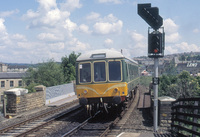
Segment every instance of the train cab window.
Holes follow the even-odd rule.
[[[97,82],[106,81],[105,65],[105,62],[95,62],[94,65],[94,81]]]
[[[82,83],[86,83],[91,82],[91,64],[89,63],[82,63],[84,64],[79,64],[79,68],[80,72],[79,75],[80,73],[80,82]]]
[[[112,81],[121,81],[121,65],[120,61],[110,61],[109,64],[109,80]]]

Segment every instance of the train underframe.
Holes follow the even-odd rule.
[[[120,96],[108,97],[92,98],[80,98],[79,101],[80,105],[84,106],[86,109],[88,115],[92,116],[97,112],[99,111],[103,113],[108,113],[114,109],[118,112],[122,112],[120,111],[126,108],[128,103],[134,98],[135,91],[133,90],[131,91],[130,91],[128,96]]]

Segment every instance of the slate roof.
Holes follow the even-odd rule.
[[[9,64],[8,69],[27,69],[30,68],[24,65],[10,65]]]
[[[0,72],[0,79],[20,79],[26,76],[28,74],[24,72]]]

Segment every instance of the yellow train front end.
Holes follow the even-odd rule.
[[[118,104],[125,100],[125,96],[126,97],[128,93],[127,84],[126,82],[121,82],[117,83],[106,83],[96,84],[78,85],[77,84],[76,89],[78,97],[80,100],[80,104],[85,105],[89,104],[102,102],[103,103]]]
[[[76,89],[77,95],[80,101],[80,105],[84,105],[96,103],[101,103],[118,104],[125,100],[125,98],[128,94],[127,83],[123,81],[123,76],[122,71],[123,73],[122,60],[124,59],[106,59],[102,60],[96,59],[92,59],[94,60],[77,62],[77,76]]]
[[[129,97],[130,93],[130,81],[131,79],[127,76],[129,76],[128,67],[129,66],[126,61],[127,60],[120,52],[106,51],[101,51],[103,52],[89,53],[79,57],[77,60],[76,67],[76,93],[80,104],[87,107],[90,110],[96,110],[100,108],[98,107],[102,107],[106,109],[111,107],[113,106],[117,106],[123,103]]]

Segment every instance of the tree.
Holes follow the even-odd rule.
[[[164,75],[162,75],[161,79],[160,77],[159,91],[159,95],[169,96],[168,91],[170,89],[168,89],[171,83],[171,82],[168,76]]]
[[[61,64],[64,75],[64,78],[66,82],[71,82],[69,81],[75,80],[76,76],[76,69],[75,71],[76,60],[78,57],[79,55],[80,57],[80,52],[77,56],[77,54],[74,53],[76,52],[72,52],[69,56],[69,57],[66,56],[61,58],[62,62]]]
[[[177,84],[180,86],[181,90],[180,96],[185,98],[186,96],[188,97],[192,96],[191,95],[190,83],[191,77],[189,73],[190,72],[184,71],[182,73],[178,75],[178,79]]]
[[[196,78],[198,86],[197,92],[197,96],[200,96],[200,76],[196,77]]]
[[[32,91],[34,91],[33,87],[37,85],[43,85],[47,87],[64,84],[65,83],[70,82],[76,78],[76,72],[75,68],[76,62],[77,57],[81,54],[75,54],[75,52],[73,52],[68,56],[70,57],[64,56],[66,57],[62,57],[62,61],[60,65],[60,63],[53,62],[55,61],[52,59],[49,60],[49,61],[39,64],[37,69],[29,68],[27,72],[27,76],[23,79],[25,84],[28,86],[26,87]]]
[[[27,86],[32,85],[37,85],[41,84],[48,87],[62,84],[64,83],[64,79],[63,72],[61,68],[60,64],[57,63],[52,60],[49,60],[49,61],[38,66],[38,68],[34,70],[35,69],[31,68],[27,71],[28,75],[28,76],[24,78],[25,83]]]
[[[160,78],[159,91],[159,95],[162,96],[170,96],[176,98],[181,98],[192,97],[199,96],[200,94],[200,89],[199,85],[200,79],[199,77],[196,78],[190,75],[189,72],[185,71],[184,71],[178,75],[174,76],[175,75],[171,76],[164,75],[161,77]]]
[[[181,55],[181,57],[179,57],[180,62],[181,61],[185,61],[186,59],[185,55]]]
[[[189,55],[188,54],[187,61],[191,61],[191,56]]]
[[[168,96],[175,98],[179,98],[181,93],[181,91],[180,87],[176,84],[171,84],[168,89]]]

